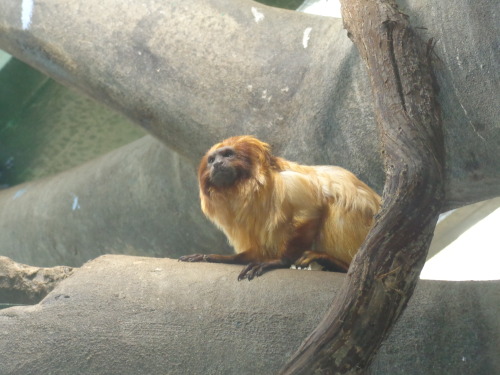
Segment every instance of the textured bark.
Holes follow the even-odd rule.
[[[360,374],[366,371],[382,342],[406,306],[413,292],[426,256],[443,198],[442,170],[443,166],[443,141],[439,108],[429,57],[431,52],[416,36],[410,27],[407,16],[399,11],[394,1],[351,0],[342,2],[345,27],[367,65],[374,97],[380,139],[383,145],[386,179],[383,195],[383,205],[376,223],[352,265],[345,283],[322,322],[305,341],[283,370],[282,374],[315,373],[340,374]]]

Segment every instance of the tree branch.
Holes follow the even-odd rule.
[[[345,283],[322,322],[304,342],[288,364],[282,370],[282,374],[317,373],[340,374],[361,374],[368,368],[382,342],[404,309],[413,292],[423,265],[443,199],[442,169],[443,165],[443,141],[439,109],[427,52],[410,27],[407,16],[399,11],[394,1],[342,0],[344,24],[367,66],[373,92],[380,139],[383,145],[386,179],[383,195],[383,204],[376,223],[352,264]]]

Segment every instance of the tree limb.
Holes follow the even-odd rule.
[[[404,309],[413,292],[423,265],[443,199],[443,142],[440,115],[428,53],[410,27],[407,16],[399,11],[394,1],[374,0],[341,1],[345,27],[367,65],[374,97],[380,139],[383,145],[386,179],[383,195],[383,204],[376,223],[350,268],[346,281],[322,322],[304,342],[288,364],[282,369],[282,374],[322,373],[335,374],[362,374],[370,365],[380,345]]]

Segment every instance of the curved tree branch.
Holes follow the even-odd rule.
[[[437,102],[433,77],[429,62],[429,53],[411,29],[406,15],[400,12],[393,0],[351,0],[342,2],[345,27],[367,65],[373,91],[380,138],[383,145],[386,179],[383,195],[383,205],[377,221],[351,267],[344,285],[322,322],[306,340],[283,370],[282,374],[315,373],[342,374],[359,374],[365,371],[373,359],[380,345],[404,309],[413,292],[426,256],[443,198],[443,141],[439,107]]]

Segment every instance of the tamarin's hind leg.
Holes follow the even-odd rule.
[[[308,267],[312,262],[316,262],[326,270],[330,271],[339,272],[347,272],[349,265],[325,253],[321,252],[310,251],[306,251],[295,263],[296,266],[303,267]]]

